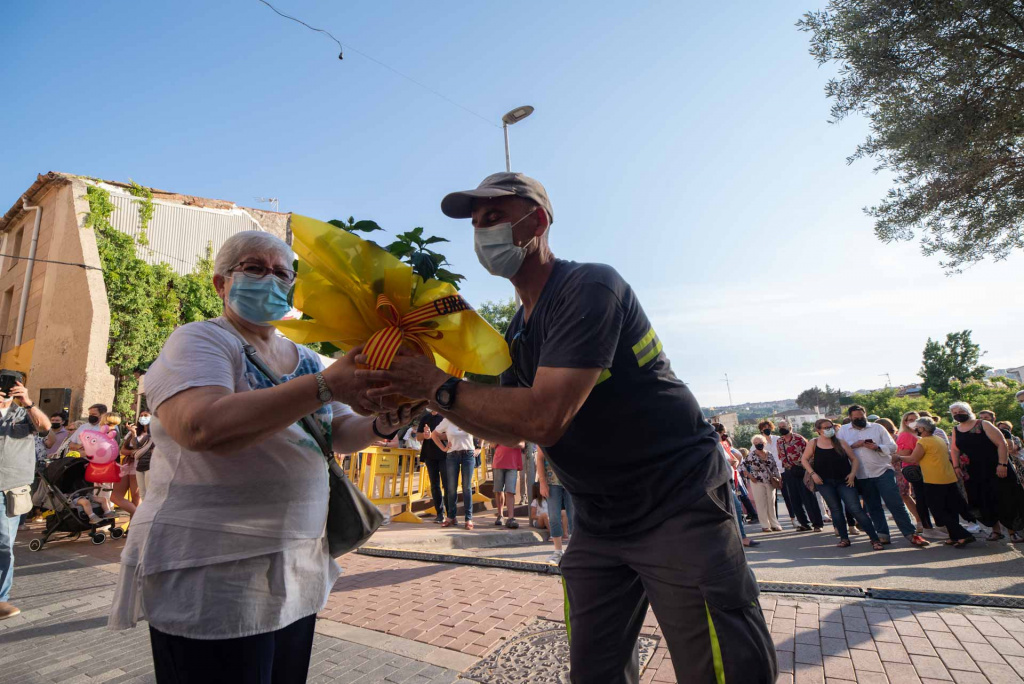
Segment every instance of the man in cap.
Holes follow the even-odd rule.
[[[382,386],[367,393],[372,402],[393,394],[424,401],[470,433],[507,445],[526,439],[541,445],[576,506],[576,530],[560,564],[566,588],[572,682],[607,684],[638,682],[635,644],[649,605],[653,606],[668,645],[679,682],[776,682],[777,665],[773,644],[757,601],[758,586],[746,562],[735,519],[727,465],[718,453],[718,440],[687,386],[673,374],[661,343],[631,287],[611,266],[556,260],[547,242],[554,211],[541,183],[517,172],[490,175],[476,189],[447,195],[441,209],[448,217],[473,219],[475,250],[482,265],[493,275],[511,279],[523,303],[506,332],[513,363],[497,386],[472,383],[448,376],[425,357],[399,356],[388,371],[358,371]]]

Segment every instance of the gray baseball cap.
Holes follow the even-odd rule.
[[[441,208],[443,213],[452,218],[471,218],[473,203],[476,199],[510,196],[516,196],[533,201],[544,209],[548,217],[549,223],[553,222],[553,214],[550,201],[545,189],[541,183],[521,173],[502,172],[491,175],[484,179],[476,189],[450,193],[442,199]]]

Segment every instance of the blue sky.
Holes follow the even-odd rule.
[[[935,258],[924,258],[915,244],[881,245],[861,208],[882,198],[889,181],[866,161],[847,166],[845,159],[868,130],[863,119],[830,124],[823,87],[832,70],[817,68],[793,22],[821,0],[767,2],[515,3],[277,0],[276,5],[496,122],[492,126],[349,50],[341,62],[331,40],[286,21],[255,0],[4,4],[0,11],[0,86],[7,97],[0,118],[0,203],[5,211],[41,171],[66,171],[254,205],[257,196],[278,196],[282,209],[321,218],[372,218],[393,232],[420,225],[453,241],[445,253],[468,280],[462,292],[474,303],[511,295],[508,283],[491,277],[476,263],[468,223],[449,220],[438,209],[447,191],[471,187],[504,165],[499,116],[520,103],[538,110],[511,130],[513,167],[544,182],[553,202],[552,247],[561,258],[611,263],[634,285],[678,372],[706,407],[729,403],[723,376],[729,374],[736,403],[790,397],[816,383],[858,389],[914,380],[926,338],[969,327],[994,367],[1024,365],[1024,324],[1010,313],[1019,288],[1020,255],[947,278]]]

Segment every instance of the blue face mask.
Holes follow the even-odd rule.
[[[291,309],[288,300],[289,286],[269,274],[261,278],[256,278],[236,271],[232,276],[232,282],[227,301],[228,305],[242,318],[248,322],[258,325],[265,325],[269,322],[282,319]]]

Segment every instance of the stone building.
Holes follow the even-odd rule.
[[[72,417],[82,416],[83,408],[95,403],[112,404],[115,381],[106,363],[110,316],[95,233],[83,225],[90,208],[86,195],[89,184],[107,189],[115,209],[109,221],[117,230],[137,236],[139,232],[139,199],[126,191],[129,185],[55,172],[40,175],[0,219],[0,367],[25,372],[30,395],[49,413],[60,410],[65,388],[70,390],[69,406]],[[231,234],[245,230],[266,230],[290,242],[290,214],[240,207],[229,201],[207,199],[152,189],[154,212],[147,229],[148,247],[138,246],[138,255],[149,263],[165,262],[180,274],[190,272],[210,244],[215,252]]]

